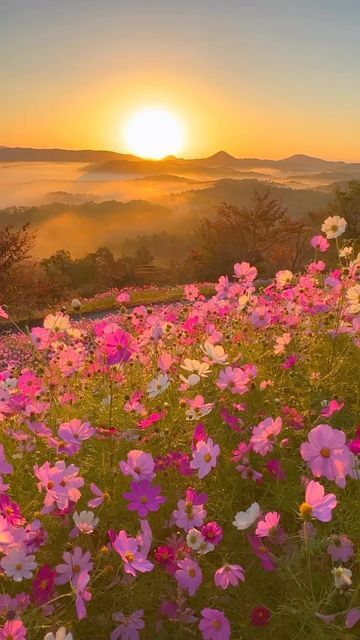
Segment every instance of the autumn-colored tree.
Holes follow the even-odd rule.
[[[289,268],[296,269],[300,266],[302,253],[307,235],[307,228],[304,222],[291,219],[288,214],[280,199],[272,196],[271,190],[256,191],[249,206],[240,207],[225,203],[220,204],[214,219],[204,219],[201,223],[197,233],[198,247],[192,254],[190,260],[195,264],[198,278],[209,279],[225,274],[232,275],[234,262],[246,260],[257,266],[259,273],[263,275],[268,275],[278,268],[285,266]]]

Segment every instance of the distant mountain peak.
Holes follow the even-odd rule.
[[[235,160],[236,158],[227,152],[223,150],[220,150],[209,157],[208,159],[217,160]]]

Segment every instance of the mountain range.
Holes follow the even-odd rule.
[[[82,150],[44,149],[0,146],[0,162],[72,162],[95,163],[88,170],[92,172],[140,174],[149,173],[162,174],[172,172],[192,172],[197,169],[239,169],[243,170],[264,169],[273,169],[286,172],[315,172],[334,171],[351,173],[360,171],[360,163],[348,163],[341,161],[332,161],[301,154],[296,154],[286,158],[277,160],[253,158],[237,158],[224,151],[220,151],[208,157],[186,159],[169,156],[161,160],[144,159],[130,154],[124,154],[113,151],[99,150]]]

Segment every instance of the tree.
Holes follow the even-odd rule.
[[[331,215],[338,215],[346,219],[348,223],[346,233],[347,236],[353,239],[360,239],[360,180],[353,180],[348,183],[348,190],[342,190],[338,187],[335,192],[335,197],[331,207]]]
[[[35,234],[29,230],[29,225],[27,224],[19,228],[10,225],[0,230],[0,281],[3,285],[7,278],[12,268],[29,259],[35,242]]]
[[[251,204],[241,208],[234,205],[223,203],[219,206],[216,216],[213,220],[204,219],[201,223],[197,233],[198,247],[194,250],[190,259],[195,267],[196,277],[203,279],[218,277],[223,274],[232,275],[234,262],[247,261],[257,266],[259,273],[263,275],[269,275],[284,263],[296,269],[300,262],[300,255],[305,243],[304,238],[307,233],[305,222],[291,220],[282,204],[281,199],[272,197],[271,190],[255,191]],[[281,258],[279,266],[279,255]]]

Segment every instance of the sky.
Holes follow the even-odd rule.
[[[124,127],[135,111],[148,105],[166,108],[183,123],[185,136],[182,156],[201,157],[223,149],[239,157],[281,158],[297,152],[337,160],[360,161],[360,0],[4,0],[0,0],[0,145],[15,146],[109,149],[127,152]]]

